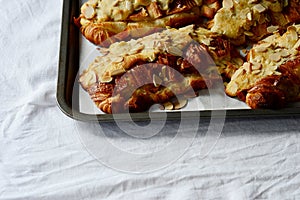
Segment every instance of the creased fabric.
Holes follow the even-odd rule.
[[[117,169],[105,165],[88,152],[77,132],[85,125],[66,117],[56,105],[56,83],[57,79],[62,5],[62,0],[1,0],[0,23],[0,49],[1,55],[0,94],[0,200],[66,199],[103,199],[107,200],[126,199],[239,199],[300,199],[300,169],[300,117],[295,117],[226,119],[221,135],[205,134],[210,126],[218,126],[205,121],[200,121],[198,132],[195,138],[190,138],[193,132],[192,128],[186,128],[183,136],[177,138],[180,142],[192,141],[184,153],[173,162],[153,172],[139,174],[122,172],[122,165]],[[166,125],[164,131],[153,137],[146,139],[133,138],[119,131],[114,123],[101,123],[102,127],[106,136],[100,139],[109,141],[120,148],[129,152],[142,153],[160,150],[172,141],[178,129],[179,121],[171,121]],[[126,164],[135,166],[131,159]],[[149,163],[144,162],[141,166],[147,167]],[[120,158],[111,156],[111,161]]]

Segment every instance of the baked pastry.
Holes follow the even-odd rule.
[[[229,79],[234,72],[243,62],[237,51],[232,47],[230,43],[219,35],[202,28],[196,28],[191,25],[180,29],[168,29],[134,40],[118,42],[113,44],[108,48],[101,48],[100,51],[103,55],[96,58],[81,75],[79,80],[82,86],[89,94],[99,109],[106,113],[124,112],[129,109],[132,112],[137,112],[146,111],[152,105],[157,103],[162,104],[167,103],[165,108],[170,108],[170,101],[175,98],[180,102],[175,108],[179,108],[184,105],[180,99],[186,99],[192,96],[196,96],[198,90],[213,87],[215,80],[220,79],[220,72],[225,79]]]
[[[82,33],[88,40],[97,45],[103,46],[107,46],[112,43],[118,41],[123,41],[129,38],[138,38],[152,33],[154,27],[161,27],[165,28],[166,26],[178,28],[194,23],[200,23],[203,17],[212,18],[221,5],[219,0],[154,0],[117,0],[113,1],[109,0],[89,0],[81,6],[81,14],[74,22],[79,26]],[[111,38],[112,35],[123,32],[117,37]],[[138,31],[134,31],[139,28],[143,28],[144,32]],[[146,27],[152,27],[147,31]]]
[[[285,5],[282,12],[275,12],[271,13],[271,20],[273,25],[277,25],[280,27],[287,28],[285,27],[294,23],[300,23],[300,1],[298,0],[287,0],[286,2],[285,0]]]
[[[236,96],[247,103],[252,108],[280,108],[284,106],[289,102],[299,100],[300,86],[300,25],[294,25],[287,28],[287,31],[282,35],[278,32],[277,32],[262,40],[251,49],[247,56],[247,62],[244,63],[242,67],[235,72],[226,88],[226,93],[230,96]]]
[[[223,0],[222,4],[222,8],[217,12],[209,27],[210,27],[212,31],[225,35],[229,38],[237,45],[246,44],[247,39],[255,43],[275,31],[282,29],[286,29],[287,26],[300,21],[300,4],[299,0],[272,0],[274,1],[266,0]]]

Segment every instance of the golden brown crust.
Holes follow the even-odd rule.
[[[272,85],[275,83],[281,82],[281,81],[280,77],[276,76],[271,76],[267,78],[258,82],[252,89],[248,91],[246,98],[246,103],[253,109],[265,108],[274,109],[281,108],[286,104],[286,100],[284,92],[281,90],[277,88],[279,87]],[[268,81],[265,79],[270,79],[273,81]]]
[[[268,108],[275,109],[284,107],[288,102],[292,102],[298,100],[298,96],[300,92],[300,78],[299,74],[300,66],[300,56],[295,59],[296,60],[289,61],[281,66],[279,70],[281,73],[281,75],[272,75],[262,79],[256,83],[254,87],[247,91],[246,99],[246,103],[253,109],[262,108]]]
[[[300,23],[300,1],[298,0],[289,0],[289,4],[287,8],[285,9],[283,13],[284,13],[285,18],[287,19],[288,23]]]
[[[125,30],[126,26],[124,23],[107,23],[103,22],[103,23],[96,24],[90,23],[84,26],[81,26],[80,29],[82,33],[88,40],[97,45],[99,45],[102,43],[104,43],[102,46],[107,46],[105,43],[110,43],[108,44],[115,42],[112,38],[112,36],[120,32]],[[114,41],[112,41],[108,40],[110,39]],[[106,27],[104,30],[103,27]]]

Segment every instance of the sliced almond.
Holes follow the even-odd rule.
[[[240,75],[244,74],[244,70],[240,68],[241,69],[239,69],[232,75],[231,79],[237,79]]]
[[[88,2],[94,6],[96,6],[96,5],[98,2],[98,0],[91,0]]]
[[[281,72],[276,71],[275,70],[273,74],[275,75],[279,75],[277,76],[281,75]]]
[[[173,46],[171,46],[167,48],[167,52],[173,55],[178,56],[182,56],[183,54],[182,50],[177,47]]]
[[[253,17],[252,19],[252,13],[250,11],[247,15],[247,19],[250,21],[252,21]]]
[[[260,73],[262,71],[260,70],[254,70],[253,69],[252,74],[256,75]]]
[[[277,62],[281,60],[281,56],[280,53],[274,53],[272,54],[271,54],[269,58],[270,58],[270,60]]]
[[[112,81],[113,79],[113,78],[109,76],[104,76],[106,77],[102,77],[101,82],[106,83],[108,83]]]
[[[273,33],[277,31],[278,31],[279,26],[271,26],[267,27],[267,32],[269,33]]]
[[[253,64],[251,64],[247,62],[247,64],[246,62],[243,66],[244,68],[247,72],[251,72],[252,70],[251,69],[251,65]]]
[[[209,46],[211,42],[211,38],[203,38],[201,41],[202,43],[208,46]]]
[[[133,49],[132,49],[129,51],[129,55],[133,55],[139,52],[137,51],[139,50]]]
[[[174,109],[174,105],[170,102],[167,102],[163,104],[164,109],[167,110],[173,110]]]
[[[120,12],[114,12],[112,16],[112,18],[116,21],[120,21],[124,20],[124,17],[122,13]]]
[[[100,53],[104,56],[108,54],[109,53],[109,49],[104,48],[100,48],[98,49]]]
[[[92,19],[95,15],[95,11],[93,7],[89,5],[87,5],[83,8],[82,13],[86,19]]]
[[[243,21],[247,19],[247,13],[245,12],[241,12],[240,17]],[[244,13],[245,13],[245,14],[244,15]]]
[[[293,45],[293,49],[295,49],[295,50],[299,48],[300,46],[300,39],[298,39],[298,40],[294,46]],[[297,50],[297,52],[298,52],[298,51]]]
[[[126,10],[132,10],[133,6],[132,2],[128,1],[125,1],[125,6]]]
[[[253,6],[253,9],[260,13],[265,12],[267,9],[261,4],[255,4],[257,5]]]
[[[289,40],[293,41],[297,41],[298,39],[298,34],[296,28],[294,26],[290,26],[290,28],[289,26],[287,30],[289,34]]]
[[[259,1],[257,0],[249,0],[248,3],[248,4],[257,3]]]
[[[263,73],[267,76],[268,76],[272,75],[274,71],[266,71]]]
[[[119,69],[116,69],[111,72],[111,76],[117,76],[122,74],[126,72],[123,68]]]
[[[296,48],[294,48],[290,50],[290,54],[294,56],[298,55],[299,53],[298,49],[297,51]],[[299,43],[299,45],[300,47],[300,42],[299,42],[300,40],[295,44]],[[297,46],[297,48],[298,48],[298,47]]]
[[[254,36],[254,33],[253,33],[249,31],[245,31],[244,34],[250,37]]]
[[[262,69],[262,64],[258,63],[254,63],[256,64],[253,64],[251,68],[252,68],[253,71]]]
[[[153,74],[153,83],[155,87],[157,87],[163,83],[161,82],[163,82],[161,78],[155,74]]]
[[[130,50],[129,54],[132,54],[130,55],[135,54],[139,52],[145,48],[145,45],[141,44],[139,44],[139,45]]]
[[[268,70],[275,71],[279,68],[278,67],[277,64],[273,64],[273,65],[268,66]]]
[[[289,26],[287,29],[288,32],[293,31],[297,32],[297,30],[295,26]]]
[[[121,2],[117,1],[114,1],[112,5],[115,6],[116,6]]]
[[[124,59],[124,57],[121,57],[117,56],[119,57],[114,57],[112,60],[113,63],[119,63],[123,61]]]
[[[231,96],[235,96],[239,88],[239,85],[234,81],[235,82],[230,82],[227,86],[226,90]]]
[[[80,77],[79,81],[85,86],[91,85],[91,84],[95,83],[97,78],[95,73],[94,72],[90,72],[86,74],[85,75]]]
[[[283,49],[279,52],[281,56],[281,57],[285,58],[289,56],[290,56],[290,52],[288,50],[284,49]]]
[[[178,110],[186,106],[187,104],[187,100],[185,99],[179,99],[179,101],[175,103],[174,104],[174,109],[177,110]]]
[[[254,64],[258,64],[263,62],[264,58],[263,56],[259,54],[259,55],[256,56],[252,63]]]
[[[255,52],[261,53],[262,52],[266,52],[268,48],[268,47],[264,45],[259,45],[261,46],[257,46],[255,49]]]
[[[233,8],[233,1],[231,0],[223,0],[223,7],[229,9]]]

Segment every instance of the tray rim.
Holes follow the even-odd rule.
[[[127,121],[126,114],[103,114],[95,115],[83,113],[79,112],[79,110],[74,108],[72,104],[67,101],[67,93],[71,91],[66,91],[66,86],[68,75],[67,71],[70,70],[70,61],[72,59],[69,46],[71,42],[75,44],[79,45],[79,39],[76,41],[71,41],[70,35],[72,31],[70,28],[72,21],[72,12],[79,12],[79,0],[63,0],[62,18],[61,27],[60,44],[58,68],[58,73],[56,97],[57,104],[61,111],[67,116],[75,120],[82,121],[90,122],[94,121],[103,122],[111,122],[115,120]],[[266,109],[256,110],[248,110],[238,109],[234,110],[194,111],[189,111],[167,112],[167,120],[175,120],[180,119],[181,112],[189,113],[189,118],[192,118],[196,116],[200,116],[202,118],[207,118],[211,117],[212,112],[215,112],[214,117],[224,117],[224,111],[225,113],[225,117],[235,118],[256,117],[271,117],[300,116],[300,108],[289,107],[278,110],[270,110]],[[148,112],[130,114],[133,121],[141,121],[150,120]],[[161,113],[151,113],[151,120],[161,120],[162,118]],[[77,30],[75,34],[79,36],[79,30]],[[223,113],[218,116],[218,112]],[[77,63],[79,66],[79,61]]]

